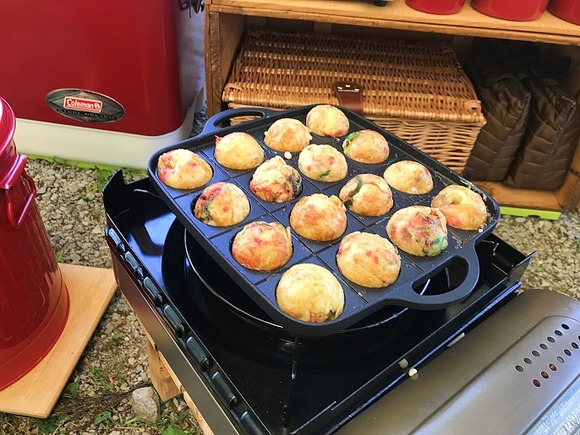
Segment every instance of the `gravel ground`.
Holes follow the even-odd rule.
[[[135,418],[129,403],[130,392],[140,386],[150,384],[145,348],[145,340],[136,317],[118,289],[70,379],[69,384],[49,419],[39,420],[0,413],[0,433],[5,434],[126,434],[161,434],[200,433],[195,420],[191,417],[183,400],[179,397],[164,404],[161,420],[156,424],[148,424]],[[36,182],[38,189],[37,202],[59,262],[107,268],[111,267],[110,254],[103,235],[105,220],[100,191],[111,171],[83,168],[41,160],[30,160],[26,169]],[[494,233],[527,255],[537,249],[537,253],[522,279],[524,288],[547,288],[580,298],[579,284],[580,280],[580,213],[563,213],[558,221],[543,220],[536,217],[502,217]],[[140,178],[144,173],[132,172],[126,174],[127,179]]]

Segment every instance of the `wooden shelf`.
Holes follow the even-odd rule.
[[[248,25],[310,30],[322,32],[340,31],[375,32],[409,32],[423,34],[453,35],[457,47],[474,37],[483,37],[538,42],[566,46],[580,57],[580,27],[556,17],[547,11],[537,20],[525,22],[502,20],[487,16],[477,11],[467,1],[460,13],[452,15],[437,15],[420,12],[408,7],[403,0],[389,1],[386,6],[377,6],[370,0],[296,0],[289,2],[273,2],[269,0],[208,0],[205,10],[205,53],[207,112],[209,117],[225,108],[222,102],[222,92],[227,81],[241,41]],[[558,191],[551,192],[511,189],[499,183],[481,183],[481,187],[488,191],[501,205],[559,211],[573,211],[580,200],[580,145],[564,184]]]
[[[547,42],[561,44],[580,45],[580,27],[559,18],[546,11],[539,20],[524,22],[508,21],[487,16],[477,11],[467,2],[459,13],[451,15],[437,15],[420,12],[408,7],[403,0],[394,0],[383,7],[374,5],[371,1],[352,1],[340,0],[336,1],[297,0],[290,2],[273,2],[269,0],[212,0],[207,9],[212,12],[296,20],[302,20],[369,27],[441,33],[445,34]]]
[[[206,3],[206,24],[205,28],[206,54],[206,89],[208,101],[208,116],[221,111],[221,93],[226,82],[242,36],[248,21],[257,18],[266,26],[266,20],[282,20],[292,24],[311,22],[317,30],[328,31],[334,25],[356,26],[370,30],[385,29],[399,31],[429,33],[468,37],[485,37],[540,42],[567,45],[580,46],[580,26],[568,22],[557,17],[546,11],[538,20],[523,22],[503,20],[487,16],[477,11],[467,1],[460,13],[449,15],[437,15],[420,12],[408,7],[403,0],[395,0],[382,7],[374,5],[371,0],[297,0],[290,2],[273,2],[269,0],[211,0]]]

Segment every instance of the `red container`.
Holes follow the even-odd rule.
[[[0,68],[0,95],[8,101],[20,119],[149,136],[159,136],[175,131],[183,123],[186,109],[180,90],[177,38],[177,20],[182,1],[168,0],[145,2],[138,0],[105,0],[88,2],[75,0],[33,0],[29,2],[0,0],[0,59],[10,60],[10,68]]]
[[[549,0],[472,0],[471,4],[473,8],[484,14],[497,18],[515,21],[531,21],[540,18],[546,9]]]
[[[410,7],[417,10],[428,13],[435,14],[444,15],[455,14],[461,10],[465,2],[464,0],[406,0],[406,4]]]
[[[576,24],[580,25],[580,1],[576,0],[551,0],[548,7],[551,13],[562,19],[570,22]]]
[[[35,201],[36,188],[32,179],[24,170],[27,158],[17,153],[14,141],[15,119],[12,110],[4,100],[0,97],[0,390],[15,382],[38,364],[58,340],[67,321],[69,310],[69,295]]]

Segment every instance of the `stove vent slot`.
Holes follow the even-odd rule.
[[[105,233],[109,236],[117,250],[121,253],[125,253],[126,249],[125,245],[120,237],[116,231],[110,228],[106,228]]]
[[[163,295],[155,283],[147,276],[143,281],[143,286],[144,288],[151,298],[156,306],[161,307],[164,303]]]
[[[252,414],[248,412],[244,412],[240,418],[240,422],[246,430],[244,431],[249,434],[259,434],[264,433],[264,429],[258,423],[255,418]]]
[[[211,379],[216,389],[222,398],[223,398],[230,409],[234,409],[238,403],[238,398],[229,382],[221,373],[217,372],[212,375]]]
[[[125,258],[126,263],[128,263],[134,273],[139,276],[142,276],[141,267],[140,263],[139,263],[135,257],[131,252],[127,251],[124,255],[124,260]]]
[[[166,305],[163,310],[166,318],[173,328],[178,338],[183,338],[186,332],[184,323],[176,312],[170,305]]]
[[[194,358],[199,364],[202,371],[206,372],[211,369],[212,364],[210,359],[206,352],[202,348],[198,341],[193,337],[189,337],[186,342],[186,348],[190,351]]]
[[[558,376],[560,372],[564,369],[566,364],[574,366],[579,356],[580,344],[580,335],[578,331],[574,332],[572,326],[577,326],[575,321],[568,321],[564,318],[560,318],[561,323],[547,330],[544,337],[534,336],[537,340],[535,346],[531,347],[529,354],[523,357],[521,361],[514,366],[515,370],[520,373],[528,373],[531,377],[531,384],[538,389],[549,384],[546,384]]]

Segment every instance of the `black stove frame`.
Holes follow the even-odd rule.
[[[530,259],[491,234],[477,246],[482,274],[477,286],[467,300],[444,310],[422,311],[407,310],[402,317],[412,320],[360,334],[353,339],[326,337],[313,341],[271,336],[255,332],[231,315],[224,314],[210,320],[195,307],[204,304],[190,298],[192,293],[204,293],[203,283],[187,274],[183,250],[184,230],[162,200],[156,196],[148,178],[125,185],[122,172],[117,172],[102,192],[107,217],[106,238],[111,251],[117,283],[138,317],[215,433],[313,434],[332,433],[412,374],[410,370],[419,368],[513,297],[521,285],[520,279]],[[303,347],[313,348],[302,357],[300,352]],[[383,345],[380,341],[381,337],[387,337]]]

